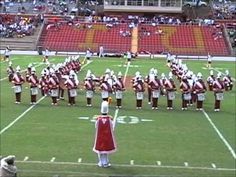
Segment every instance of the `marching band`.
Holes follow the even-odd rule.
[[[157,69],[151,68],[148,74],[144,79],[139,71],[137,71],[131,81],[132,87],[134,91],[136,100],[136,109],[142,109],[144,100],[146,95],[145,90],[147,90],[148,105],[150,104],[152,110],[158,110],[158,103],[161,97],[166,97],[167,103],[166,107],[168,111],[173,109],[173,103],[176,98],[177,87],[175,82],[179,80],[179,89],[181,93],[182,106],[182,110],[187,110],[189,106],[196,103],[196,110],[203,110],[203,104],[206,97],[205,95],[207,90],[214,93],[215,101],[214,109],[216,112],[220,111],[221,102],[224,96],[224,91],[230,91],[233,87],[233,82],[228,70],[226,70],[224,76],[219,72],[215,78],[213,71],[210,69],[210,75],[206,80],[206,85],[200,72],[195,75],[192,71],[188,69],[187,65],[182,63],[182,60],[172,59],[168,65],[170,71],[167,77],[163,72],[159,78]],[[15,86],[13,86],[16,98],[15,104],[21,104],[21,99],[22,85],[26,82],[28,82],[30,90],[30,104],[36,104],[38,94],[40,89],[42,96],[49,96],[52,100],[52,105],[57,106],[59,100],[64,99],[64,91],[67,90],[68,94],[68,105],[75,105],[75,101],[78,94],[79,82],[77,75],[81,68],[79,56],[71,56],[66,58],[64,63],[60,63],[56,65],[47,64],[49,65],[42,70],[40,79],[37,77],[35,67],[31,64],[28,65],[25,74],[21,74],[19,65],[16,68],[15,72],[11,61],[7,70],[9,81]],[[100,91],[102,100],[111,103],[112,97],[115,97],[117,110],[122,108],[122,100],[124,96],[125,87],[128,83],[124,83],[124,79],[120,71],[116,76],[114,72],[108,68],[107,68],[102,76],[98,77],[93,74],[91,70],[88,70],[82,85],[85,91],[86,103],[88,107],[92,107],[92,101],[96,89]]]

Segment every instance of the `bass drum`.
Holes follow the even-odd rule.
[[[66,85],[65,84],[66,79],[65,78],[61,78],[59,84],[60,89],[64,89],[63,90],[67,89]]]

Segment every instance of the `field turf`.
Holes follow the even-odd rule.
[[[140,71],[142,76],[146,76],[152,67],[157,68],[159,75],[163,72],[167,75],[169,71],[164,59],[135,59],[128,67],[123,58],[111,58],[101,59],[95,58],[85,65],[78,75],[81,84],[89,68],[96,76],[101,76],[107,67],[114,70],[116,74],[120,71],[126,76],[126,90],[123,101],[123,108],[117,111],[115,107],[115,99],[114,94],[109,114],[113,116],[117,113],[115,133],[118,147],[118,151],[110,156],[112,166],[108,168],[97,168],[97,156],[92,150],[94,138],[94,117],[100,113],[101,96],[97,88],[92,107],[86,107],[85,93],[82,84],[78,90],[77,105],[73,107],[67,106],[67,97],[59,102],[59,106],[51,106],[51,98],[38,96],[38,103],[34,106],[30,105],[28,83],[23,84],[22,104],[16,106],[12,86],[8,81],[6,70],[8,63],[1,61],[0,93],[1,99],[0,107],[1,111],[1,147],[0,156],[12,154],[16,155],[17,160],[16,164],[19,170],[18,177],[47,177],[58,176],[62,177],[83,176],[121,176],[159,176],[204,177],[208,176],[221,177],[234,177],[236,173],[235,164],[235,152],[236,146],[235,133],[236,122],[235,113],[235,86],[232,91],[225,92],[221,112],[214,112],[214,94],[208,91],[204,105],[204,111],[195,111],[195,105],[185,112],[181,110],[180,92],[178,88],[173,111],[166,110],[166,97],[159,98],[159,110],[152,110],[147,101],[147,95],[145,95],[143,110],[135,110],[135,96],[129,83],[136,71]],[[29,63],[33,63],[39,76],[45,64],[41,63],[41,56],[11,56],[14,67],[20,64],[22,72]],[[205,68],[206,61],[184,61],[193,72],[202,72],[205,80],[209,74],[209,70]],[[235,62],[213,62],[214,73],[228,69],[233,78],[235,78]],[[49,59],[54,63],[63,62],[65,57],[54,56]]]

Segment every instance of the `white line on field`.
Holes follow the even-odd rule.
[[[31,106],[26,110],[19,116],[13,121],[0,131],[0,135],[10,128],[11,127],[20,119],[32,109],[40,102],[45,98],[47,97],[45,96],[42,97],[36,102],[37,103]],[[88,65],[88,64],[92,63],[92,61],[88,61],[86,64],[81,67],[81,69],[82,69]]]
[[[12,126],[20,119],[32,109],[47,96],[44,96],[42,97],[36,102],[37,103],[31,106],[26,110],[19,116],[13,121],[0,131],[0,135],[10,128]]]
[[[160,166],[161,166],[161,161],[157,161],[157,165]]]
[[[216,168],[216,165],[213,163],[211,164],[213,168]]]
[[[134,165],[134,160],[130,160],[130,165]]]
[[[236,155],[232,147],[231,146],[221,133],[210,118],[209,115],[204,111],[206,110],[202,110],[202,111],[206,118],[209,122],[220,138],[228,149],[232,155],[234,159],[236,159]]]
[[[82,162],[82,158],[79,158],[78,161],[78,163],[81,163]]]
[[[121,167],[135,167],[140,168],[159,168],[176,169],[185,169],[190,170],[188,169],[195,170],[206,170],[223,171],[236,171],[236,169],[234,168],[221,168],[203,167],[195,167],[191,166],[187,167],[183,166],[167,166],[159,165],[161,166],[153,165],[140,165],[136,164],[132,165],[128,164],[112,164],[112,166]],[[95,163],[86,163],[68,162],[56,162],[52,163],[49,161],[15,161],[18,163],[36,164],[45,164],[62,165],[76,165],[93,166],[97,166],[97,164]]]
[[[51,162],[54,162],[56,158],[55,157],[51,157],[53,158],[49,161]]]
[[[29,158],[30,157],[26,156],[23,161],[27,161]]]

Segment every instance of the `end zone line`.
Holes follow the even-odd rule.
[[[115,112],[113,122],[113,131],[115,129],[117,116],[119,111],[119,109],[116,109]],[[130,65],[130,61],[128,61],[128,62],[125,73],[123,83],[125,83],[128,72]]]
[[[47,97],[45,96],[42,97],[36,102],[37,103],[31,106],[26,110],[19,116],[13,121],[0,131],[0,135],[2,134],[11,127],[20,119],[32,109],[45,98]],[[88,62],[84,65],[81,67],[81,70],[89,64],[93,62],[91,61]]]
[[[183,166],[177,166],[159,165],[161,166],[155,165],[146,165],[132,164],[134,165],[126,164],[112,164],[112,166],[121,167],[134,168],[132,167],[141,168],[160,168],[173,169],[177,169],[194,170],[204,170],[221,171],[236,171],[236,169],[232,168],[225,168],[217,167],[215,168],[211,167],[207,167],[187,166],[189,167]],[[35,164],[44,164],[61,165],[76,165],[93,166],[97,166],[97,164],[95,163],[87,163],[69,162],[60,162],[54,161],[53,163],[49,161],[15,161],[18,163]]]
[[[204,109],[202,111],[206,118],[209,122],[220,138],[223,142],[230,152],[233,158],[236,159],[236,155],[232,147],[231,146],[221,133],[210,118],[208,114],[206,113]]]

